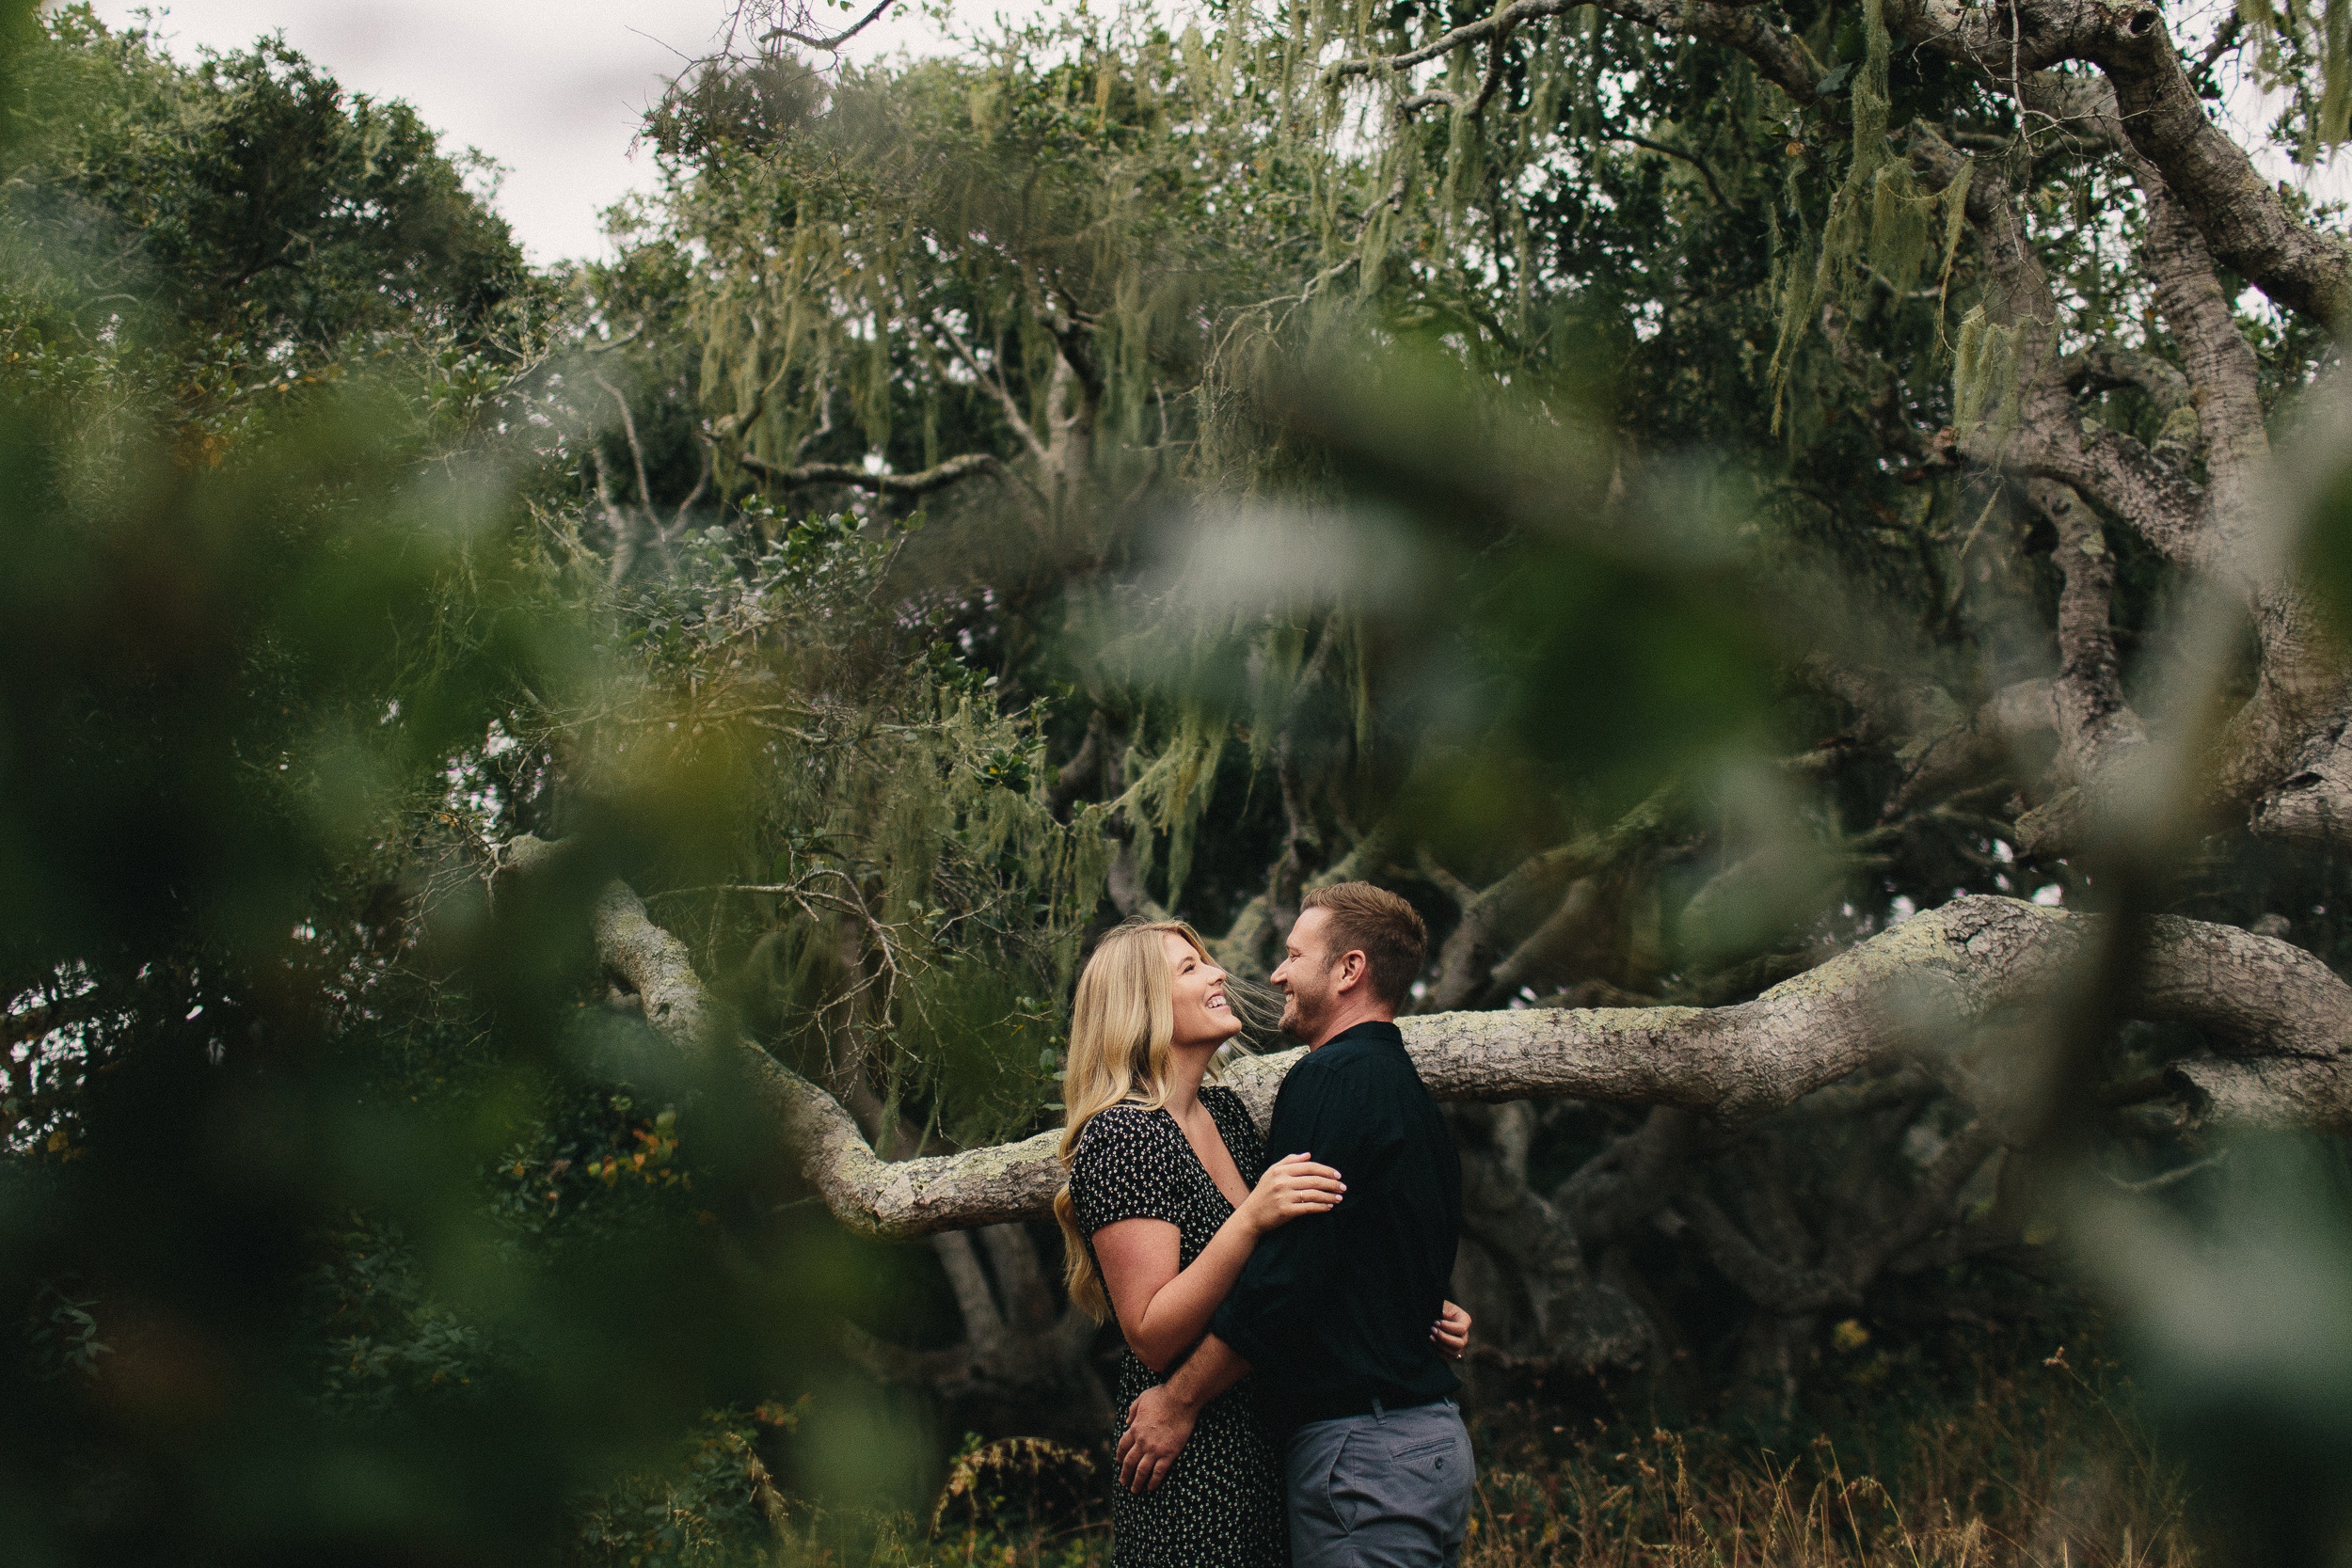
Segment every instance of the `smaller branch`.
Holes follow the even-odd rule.
[[[2222,1165],[2228,1158],[2229,1150],[2225,1148],[2214,1154],[2139,1181],[2128,1181],[2110,1176],[2109,1180],[2119,1189],[2128,1194],[2143,1195],[2163,1190]]]
[[[2245,24],[2243,12],[2233,10],[2223,21],[2203,53],[2193,75],[2202,76],[2213,69],[2223,55],[2235,45]]]
[[[1049,451],[999,375],[980,363],[976,353],[960,335],[934,317],[929,317],[929,324],[947,343],[952,351],[984,388],[993,393],[1009,423],[1041,469],[1050,472],[1053,462]]]
[[[970,1233],[961,1229],[934,1233],[930,1240],[949,1281],[975,1360],[986,1362],[1001,1354],[1009,1327],[992,1294]]]
[[[1436,861],[1424,845],[1418,852],[1418,869],[1421,876],[1446,895],[1450,900],[1467,911],[1479,901],[1481,894]]]
[[[1689,163],[1698,169],[1713,199],[1719,207],[1729,211],[1731,204],[1725,197],[1710,166],[1706,160],[1692,152],[1628,132],[1615,135],[1607,139],[1625,142],[1663,155]]]
[[[783,39],[807,47],[830,52],[835,50],[881,18],[894,0],[879,0],[868,12],[845,30],[829,37],[815,37],[780,25],[766,35],[769,41]]]
[[[1467,110],[1469,117],[1473,119],[1480,118],[1501,86],[1507,62],[1506,49],[1512,29],[1506,24],[1497,30],[1489,49],[1487,65],[1479,92]]]
[[[1711,1197],[1693,1187],[1677,1198],[1670,1212],[1683,1219],[1713,1265],[1757,1304],[1777,1316],[1795,1316],[1833,1307],[1858,1307],[1861,1297],[1849,1282],[1829,1271],[1790,1266],[1768,1256],[1733,1223]]]
[[[978,1234],[1015,1329],[1022,1334],[1036,1334],[1056,1327],[1057,1314],[1036,1251],[1025,1231],[1016,1224],[1001,1224],[982,1228]]]
[[[929,469],[907,475],[870,471],[849,464],[818,463],[785,467],[746,453],[738,457],[737,462],[770,483],[787,487],[832,484],[867,489],[878,494],[914,496],[925,495],[983,473],[1006,477],[1002,461],[988,453],[967,453],[947,460]]]
[[[665,543],[674,542],[684,531],[692,509],[701,499],[708,488],[713,469],[712,456],[706,448],[695,484],[679,505],[670,527],[662,531],[662,538]]]
[[[613,537],[612,556],[609,571],[609,582],[615,587],[626,578],[636,556],[638,529],[636,519],[620,509],[612,497],[607,465],[600,443],[590,448],[591,464],[596,496]]]
[[[1569,0],[1518,0],[1476,22],[1452,29],[1428,44],[1391,55],[1364,57],[1338,62],[1325,69],[1321,80],[1327,85],[1348,77],[1407,69],[1450,53],[1488,37],[1504,35],[1520,23],[1533,18],[1558,15],[1572,8]]]
[[[1981,1120],[1971,1123],[1947,1144],[1927,1174],[1912,1204],[1894,1227],[1864,1243],[1848,1262],[1847,1275],[1858,1294],[1893,1260],[1909,1253],[1935,1231],[1954,1222],[1960,1192],[2001,1145],[1991,1128]]]
[[[637,488],[638,504],[650,514],[651,500],[644,452],[628,402],[619,390],[598,372],[594,374],[594,379],[614,401],[619,411],[626,440],[631,454]]]
[[[844,1357],[882,1384],[936,1388],[969,1380],[972,1375],[972,1348],[965,1343],[941,1350],[914,1351],[882,1341],[850,1322],[840,1325],[838,1347]]]
[[[2051,705],[2059,736],[2059,775],[2071,784],[2085,781],[2115,752],[2146,742],[2145,727],[2124,696],[2110,610],[2117,567],[2097,515],[2067,486],[2037,479],[2026,485],[2029,500],[2053,523],[2058,540],[2054,555],[2062,578],[2057,626],[2061,661],[2060,674],[2051,687]]]
[[[2152,353],[2118,347],[2102,341],[2068,356],[2060,362],[2059,373],[2076,394],[2124,387],[2142,391],[2160,416],[2169,416],[2190,403],[2190,385],[2179,370]]]
[[[1652,1107],[1638,1128],[1618,1138],[1558,1186],[1550,1199],[1570,1216],[1576,1232],[1587,1245],[1603,1246],[1622,1239],[1666,1203],[1698,1137],[1701,1120],[1692,1113],[1668,1106]]]

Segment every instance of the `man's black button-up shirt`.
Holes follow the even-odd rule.
[[[1394,1407],[1449,1396],[1460,1386],[1430,1338],[1453,1272],[1461,1222],[1460,1165],[1449,1130],[1421,1080],[1392,1022],[1357,1024],[1308,1054],[1289,1071],[1278,1094],[1265,1143],[1269,1160],[1300,1151],[1339,1170],[1348,1191],[1330,1212],[1295,1219],[1262,1240],[1212,1323],[1212,1330],[1249,1362],[1278,1420],[1294,1423],[1368,1410],[1374,1398]]]

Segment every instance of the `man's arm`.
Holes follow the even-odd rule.
[[[1168,1383],[1144,1391],[1134,1403],[1118,1449],[1121,1484],[1137,1493],[1156,1490],[1192,1433],[1201,1408],[1249,1372],[1249,1364],[1214,1334],[1203,1339]]]

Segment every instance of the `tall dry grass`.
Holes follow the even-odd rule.
[[[2190,1568],[2199,1561],[2183,1475],[2155,1452],[2111,1366],[2011,1342],[1978,1352],[1972,1366],[1920,1361],[1906,1368],[1873,1350],[1819,1386],[1830,1395],[1771,1439],[1727,1420],[1656,1430],[1592,1418],[1574,1426],[1557,1405],[1531,1402],[1485,1412],[1474,1423],[1481,1474],[1463,1568]],[[802,1568],[1108,1568],[1112,1541],[1098,1517],[1032,1526],[1042,1511],[1002,1473],[961,1501],[982,1505],[918,1515],[801,1516],[761,1544],[740,1538],[719,1556],[682,1555],[674,1560]]]
[[[1597,1428],[1583,1435],[1522,1420],[1486,1444],[1464,1568],[2186,1568],[2195,1561],[2183,1477],[2156,1454],[2130,1409],[2127,1390],[2083,1377],[2061,1354],[2035,1365],[1979,1365],[1965,1402],[1906,1416],[1848,1412],[1836,1438],[1823,1432],[1786,1451],[1704,1428],[1651,1432],[1633,1439]]]

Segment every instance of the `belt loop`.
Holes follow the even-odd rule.
[[[1376,1420],[1385,1425],[1386,1412],[1382,1400],[1375,1395],[1372,1402],[1372,1409]]]

